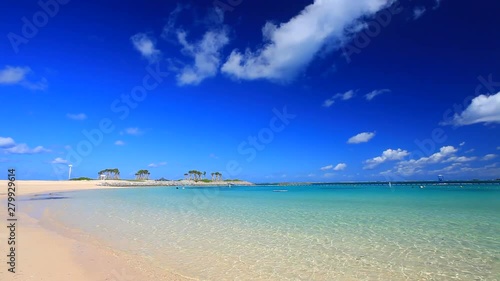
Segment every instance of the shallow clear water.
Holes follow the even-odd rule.
[[[428,186],[424,189],[407,186],[380,187],[374,186],[324,186],[241,187],[225,188],[149,188],[87,191],[67,193],[68,199],[27,201],[33,216],[47,210],[66,225],[87,232],[116,248],[145,257],[160,265],[185,275],[207,280],[488,280],[500,280],[500,186]],[[272,192],[278,189],[288,192]]]

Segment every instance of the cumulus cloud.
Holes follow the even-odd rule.
[[[125,142],[121,140],[118,140],[113,143],[116,145],[121,146],[125,145]]]
[[[187,62],[181,58],[169,59],[170,64],[170,70],[176,73],[176,78],[178,86],[191,85],[198,85],[205,79],[216,76],[222,62],[222,50],[229,42],[229,28],[223,24],[224,18],[223,11],[217,8],[209,10],[205,17],[201,22],[207,29],[199,39],[188,39],[189,33],[182,28],[176,27],[176,21],[182,11],[189,10],[189,6],[186,6],[178,4],[175,10],[171,12],[167,23],[164,27],[162,35],[163,39],[173,42],[181,46],[181,53],[188,58]]]
[[[327,107],[327,108],[334,104],[336,99],[343,100],[348,100],[354,97],[356,92],[354,90],[350,90],[344,93],[338,93],[334,95],[330,98],[324,101],[323,103],[323,107]]]
[[[51,151],[47,149],[42,146],[38,146],[34,148],[30,148],[27,144],[23,143],[17,144],[12,137],[0,137],[0,152],[6,153],[9,154],[34,154],[46,152],[50,152]]]
[[[29,148],[28,144],[20,143],[22,144],[17,144],[13,146],[8,148],[4,148],[3,150],[5,153],[14,154],[35,154],[47,152],[51,151],[47,149],[42,146],[38,146],[34,148]]]
[[[328,165],[320,168],[320,170],[325,171],[331,170],[335,171],[339,171],[343,170],[348,166],[344,163],[340,163],[335,166],[331,165]]]
[[[20,85],[26,88],[33,90],[43,90],[47,88],[47,79],[43,78],[36,82],[30,81],[27,76],[32,72],[31,68],[27,67],[21,67],[5,66],[5,69],[0,69],[0,85]]]
[[[166,165],[168,163],[166,162],[162,162],[158,163],[152,163],[147,166],[149,167],[154,168]]]
[[[422,157],[418,159],[413,159],[399,162],[396,166],[395,170],[398,174],[405,175],[412,175],[421,171],[421,167],[422,168],[427,165],[440,163],[453,162],[457,162],[461,163],[474,160],[475,159],[464,157],[455,157],[455,153],[459,150],[452,146],[444,146],[440,148],[440,151],[433,154],[427,157]],[[452,159],[452,161],[449,160]]]
[[[408,151],[398,148],[397,150],[389,149],[385,150],[382,154],[382,155],[365,161],[365,165],[364,169],[372,169],[383,163],[387,161],[402,160],[405,156],[409,155]]]
[[[155,45],[156,43],[154,39],[147,34],[143,33],[138,33],[134,35],[130,38],[130,39],[135,49],[140,52],[140,54],[150,62],[150,63],[158,61],[161,57],[161,51],[157,49]]]
[[[297,15],[287,22],[279,24],[268,22],[262,28],[263,43],[261,47],[256,50],[247,49],[244,53],[234,49],[222,67],[222,72],[236,78],[249,80],[260,79],[267,79],[277,81],[288,81],[292,79],[312,61],[324,47],[329,46],[331,51],[341,48],[340,44],[334,47],[330,46],[334,42],[344,42],[347,28],[351,26],[361,18],[366,19],[393,2],[389,0],[317,0],[307,6]]]
[[[66,160],[62,158],[58,157],[56,158],[49,163],[54,164],[67,164],[70,163]]]
[[[188,42],[187,37],[187,33],[184,31],[177,31],[177,38],[179,42],[183,47],[182,51],[184,55],[191,57],[193,60],[193,64],[186,64],[182,67],[178,69],[178,73],[176,77],[179,85],[197,85],[205,79],[216,76],[221,62],[221,52],[224,46],[229,43],[229,39],[227,29],[223,27],[211,30],[209,30],[203,35],[202,39],[197,42],[193,43]]]
[[[370,101],[377,96],[382,94],[384,93],[391,92],[391,90],[387,89],[381,89],[379,90],[375,90],[365,95],[366,100]]]
[[[473,161],[477,159],[477,157],[473,157],[457,156],[453,156],[442,162],[459,162],[463,163],[464,162],[468,162]]]
[[[413,161],[418,164],[438,163],[458,151],[455,147],[451,146],[444,146],[440,148],[440,151],[435,153],[428,157],[423,157],[417,160],[411,160],[409,161]]]
[[[15,146],[15,142],[12,138],[8,137],[0,137],[0,148],[7,148]]]
[[[31,70],[29,67],[18,67],[6,66],[4,69],[0,70],[0,84],[16,84],[24,80],[26,76]]]
[[[485,161],[491,160],[497,157],[497,155],[495,154],[488,154],[486,155],[481,159]]]
[[[77,120],[83,120],[87,119],[86,113],[85,115],[84,113],[72,114],[68,113],[66,116],[70,119]]]
[[[348,166],[344,163],[340,163],[336,165],[333,169],[335,171],[339,171],[343,170]]]
[[[351,144],[355,144],[364,143],[369,141],[375,136],[375,132],[362,132],[348,139],[347,143]]]
[[[415,20],[419,18],[426,12],[426,8],[424,7],[416,7],[415,9],[414,7],[413,14],[413,19]]]
[[[474,124],[479,123],[500,123],[500,91],[496,94],[492,95],[480,95],[474,98],[471,103],[462,113],[454,115],[453,120],[449,123],[442,123],[442,125],[449,125],[462,126]]]

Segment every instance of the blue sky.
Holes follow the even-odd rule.
[[[38,3],[34,1],[1,1],[2,14],[0,49],[0,93],[3,97],[0,112],[0,169],[16,168],[20,179],[66,179],[69,164],[73,165],[73,176],[97,177],[97,171],[107,168],[120,168],[122,178],[132,178],[138,169],[149,169],[153,178],[179,179],[187,170],[218,171],[226,178],[239,178],[257,182],[292,181],[331,181],[436,179],[440,173],[447,179],[500,178],[500,39],[497,35],[500,20],[496,15],[500,4],[492,0],[476,2],[454,1],[323,0],[282,2],[278,1],[104,1],[43,0]]]

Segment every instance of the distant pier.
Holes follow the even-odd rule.
[[[369,185],[374,186],[389,186],[390,183],[393,186],[442,186],[451,185],[455,186],[484,185],[500,185],[500,180],[482,180],[460,181],[453,181],[390,181],[378,181],[356,182],[299,182],[277,183],[267,183],[255,184],[261,186],[302,186],[306,185],[315,186],[359,186],[365,186]]]

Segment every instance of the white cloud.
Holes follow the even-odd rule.
[[[500,91],[496,94],[492,95],[480,95],[474,98],[469,106],[460,114],[455,114],[453,120],[449,123],[442,123],[442,125],[447,125],[452,124],[456,126],[461,126],[474,124],[479,123],[500,123]]]
[[[340,93],[336,95],[336,98],[339,98],[343,100],[348,100],[354,97],[355,95],[355,94],[354,90],[350,90],[342,94],[340,94]]]
[[[475,160],[470,158],[464,157],[455,157],[454,153],[458,151],[455,147],[451,146],[444,146],[440,148],[440,151],[433,154],[428,157],[424,157],[417,159],[413,159],[399,162],[396,166],[396,171],[398,174],[407,176],[422,172],[422,168],[427,165],[440,163],[451,162],[449,159],[453,159],[455,163],[456,162],[465,162]]]
[[[177,76],[177,81],[179,85],[197,85],[205,79],[216,75],[221,62],[221,50],[229,41],[226,29],[223,28],[219,30],[212,30],[205,33],[203,37],[199,42],[192,44],[187,41],[185,32],[179,30],[178,37],[179,41],[183,47],[183,52],[194,59],[194,63],[191,65],[186,65],[181,69]]]
[[[339,171],[343,170],[348,166],[344,163],[340,163],[338,164],[334,167],[333,165],[328,165],[320,168],[320,170],[325,171],[330,170]]]
[[[371,140],[375,135],[375,132],[362,132],[350,138],[347,142],[347,143],[352,144],[357,144],[367,142]]]
[[[449,156],[453,155],[457,150],[455,147],[451,146],[445,146],[441,147],[439,152],[435,153],[428,157],[423,157],[417,160],[409,160],[411,161],[415,161],[415,163],[420,164],[438,163],[442,161],[448,157]]]
[[[330,98],[324,101],[323,103],[323,107],[327,107],[327,108],[334,104],[335,100],[334,102],[333,96],[332,98]]]
[[[49,163],[54,164],[67,164],[68,162],[68,161],[62,158],[58,157],[56,158],[52,161]]]
[[[497,157],[497,155],[495,154],[488,154],[486,155],[481,159],[485,161],[491,160]]]
[[[135,135],[135,136],[143,134],[143,131],[136,127],[129,127],[131,128],[126,128],[123,133],[130,135]]]
[[[462,156],[456,157],[458,156],[453,156],[442,162],[468,162],[473,161],[477,159],[477,157],[468,157]]]
[[[72,114],[68,113],[66,116],[70,119],[77,120],[83,120],[87,119],[86,113],[85,115],[84,113]]]
[[[500,146],[496,146],[498,147],[495,149],[500,150]]]
[[[222,50],[229,42],[228,28],[223,25],[223,10],[215,9],[210,10],[203,23],[209,27],[200,40],[193,42],[189,42],[187,32],[181,29],[175,29],[175,22],[178,15],[184,8],[178,5],[176,9],[171,14],[162,34],[163,38],[168,39],[169,34],[175,34],[176,40],[182,47],[181,52],[186,56],[194,60],[190,63],[185,63],[177,59],[173,61],[181,66],[174,66],[172,62],[171,70],[177,73],[176,77],[178,85],[197,85],[206,79],[217,75],[221,64]]]
[[[336,165],[334,169],[333,167],[333,170],[338,171],[344,170],[347,166],[345,163],[340,163]]]
[[[333,167],[333,165],[326,165],[328,166],[321,167],[320,170],[324,170],[323,171],[332,169]]]
[[[21,67],[5,66],[5,68],[0,70],[0,84],[11,85],[20,85],[26,88],[33,90],[43,90],[47,88],[47,81],[45,78],[41,78],[40,81],[36,82],[29,81],[27,77],[32,72],[31,68],[27,67]]]
[[[371,100],[377,96],[382,94],[384,93],[391,92],[391,90],[387,89],[382,89],[378,90],[375,90],[365,95],[366,100],[370,101]]]
[[[116,145],[121,146],[125,145],[125,142],[120,140],[118,140],[113,143]]]
[[[402,160],[405,156],[409,155],[408,151],[398,148],[397,150],[389,149],[385,150],[382,154],[382,155],[365,161],[365,169],[372,169],[381,164],[387,161]]]
[[[12,138],[8,137],[4,138],[5,137],[0,137],[0,148],[6,148],[10,147],[15,146],[15,142]]]
[[[27,144],[23,143],[17,144],[12,138],[8,137],[0,137],[0,152],[2,152],[10,154],[34,154],[46,152],[50,152],[51,151],[47,149],[42,146],[38,146],[34,148],[30,148]]]
[[[166,165],[168,163],[166,162],[162,162],[158,163],[152,163],[147,166],[149,167],[154,168]]]
[[[150,62],[154,62],[158,61],[161,57],[161,51],[156,48],[154,39],[152,38],[148,35],[144,33],[138,33],[134,35],[130,38],[130,39],[135,49],[139,51],[143,57],[147,59]]]
[[[366,19],[393,2],[388,0],[316,0],[287,22],[276,25],[268,21],[262,28],[263,42],[260,48],[255,51],[248,49],[244,52],[233,50],[226,62],[222,67],[222,72],[239,79],[268,79],[278,81],[288,81],[292,79],[312,61],[322,49],[334,42],[345,42],[346,30],[361,18]],[[342,44],[338,44],[334,47],[329,47],[332,51],[340,48]]]
[[[426,12],[426,8],[424,7],[416,7],[415,9],[414,7],[413,14],[413,19],[415,20],[419,18]]]
[[[24,80],[25,80],[26,75],[32,70],[28,67],[18,67],[6,66],[4,69],[0,70],[0,84],[16,84]]]
[[[471,153],[475,151],[475,149],[473,148],[471,149],[470,149],[464,152],[467,153]]]
[[[162,32],[161,37],[166,40],[169,40],[171,35],[176,33],[176,27],[175,27],[177,19],[182,11],[184,10],[188,10],[190,8],[189,5],[183,5],[179,3],[177,3],[177,5],[175,9],[171,12],[168,18],[167,24],[164,27]]]
[[[458,145],[460,146],[464,146],[465,144],[465,142],[462,142]]]
[[[7,148],[2,149],[5,153],[14,154],[36,154],[45,152],[49,152],[51,151],[47,149],[42,146],[38,146],[34,148],[33,149],[29,148],[27,144],[21,143],[22,144],[17,144],[14,146]]]
[[[326,173],[325,172],[324,177],[328,177],[326,178],[331,177],[332,177],[336,174],[334,173]]]
[[[324,101],[323,103],[323,107],[329,107],[334,104],[335,100],[338,99],[345,100],[343,101],[348,100],[354,97],[355,96],[355,92],[354,90],[350,90],[344,93],[338,93],[334,95],[330,98]]]

